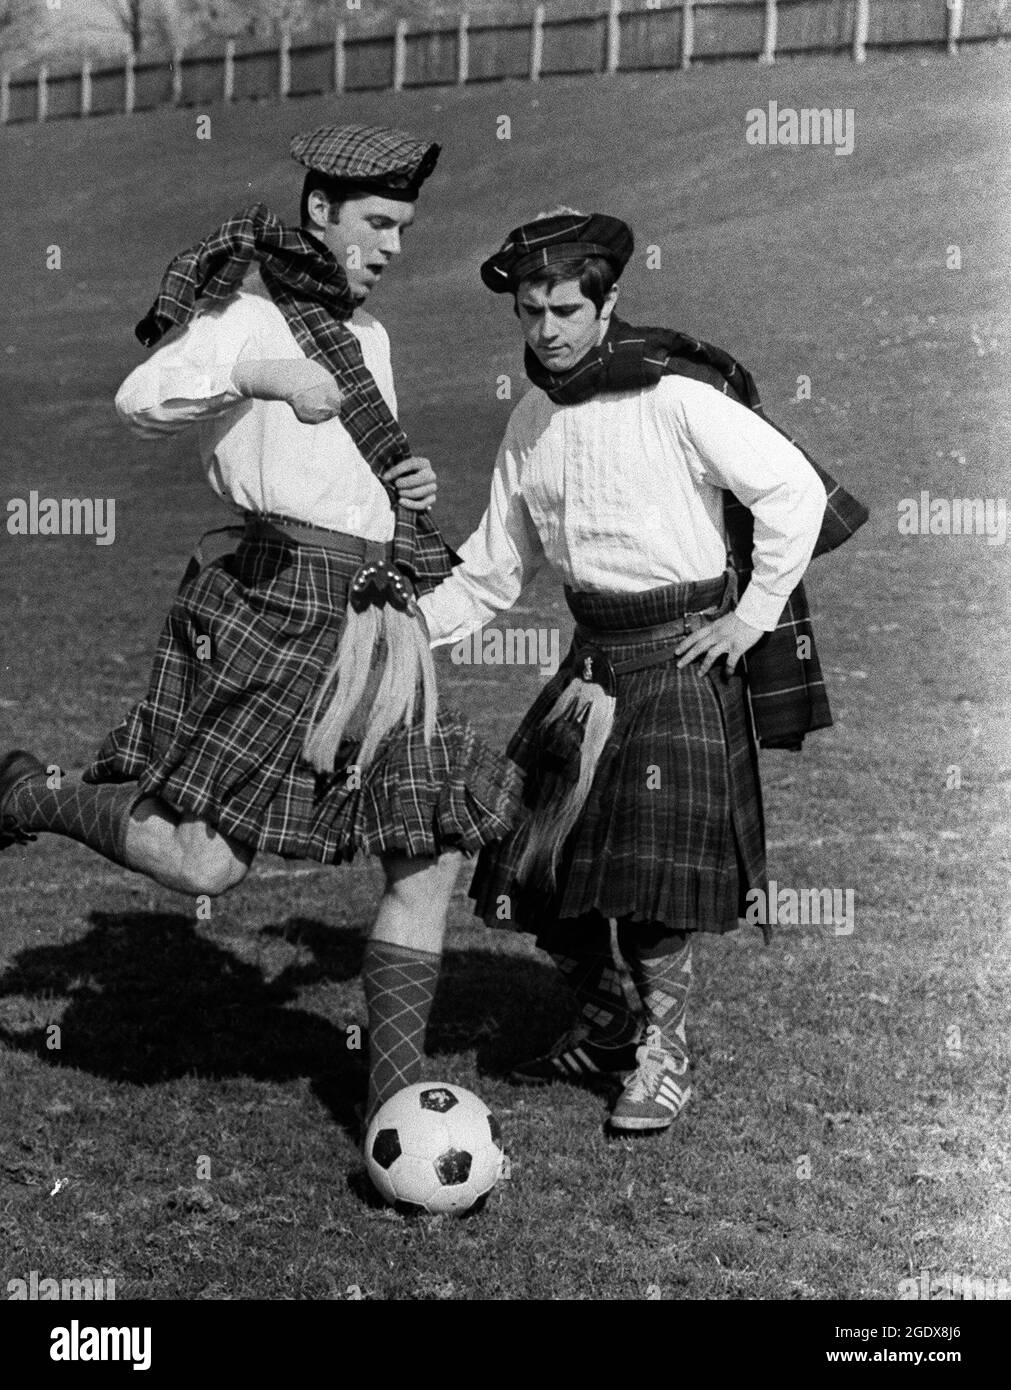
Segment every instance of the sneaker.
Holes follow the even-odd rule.
[[[635,1068],[639,1037],[626,1044],[608,1045],[593,1041],[587,1025],[578,1025],[562,1036],[548,1053],[514,1068],[509,1079],[516,1085],[544,1085],[558,1081],[576,1082],[597,1077],[612,1077],[616,1074],[623,1076]]]
[[[0,852],[13,844],[25,844],[36,841],[37,837],[21,827],[13,813],[5,812],[5,806],[12,795],[23,782],[36,778],[46,779],[46,768],[37,758],[23,750],[13,750],[0,761]]]
[[[691,1087],[682,1080],[688,1073],[688,1058],[662,1049],[640,1046],[636,1054],[637,1068],[611,1111],[610,1124],[613,1129],[621,1131],[645,1131],[666,1129],[678,1116],[691,1096]]]

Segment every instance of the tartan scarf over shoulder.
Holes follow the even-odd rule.
[[[238,290],[253,261],[258,263],[263,282],[306,356],[323,364],[333,373],[345,397],[339,417],[355,444],[381,481],[384,469],[412,455],[409,443],[365,364],[358,339],[346,324],[355,307],[342,266],[324,245],[299,229],[287,227],[261,203],[236,214],[201,242],[175,257],[167,268],[156,301],[136,329],[137,338],[150,348],[174,326],[187,324],[198,311],[198,303],[222,303]],[[396,515],[392,558],[422,593],[435,587],[460,559],[446,544],[430,516],[400,506],[395,486],[383,483]]]
[[[754,411],[787,438],[791,438],[765,414],[753,377],[738,361],[718,347],[674,331],[653,327],[635,328],[612,316],[607,337],[567,373],[554,374],[547,371],[528,347],[524,360],[530,379],[558,404],[576,404],[606,392],[629,391],[655,385],[663,375],[681,374],[706,382]],[[832,725],[832,720],[803,585],[799,584],[788,600],[776,629],[762,638],[745,656],[752,713],[761,747],[799,750],[806,733]],[[869,512],[796,444],[820,477],[829,499],[813,555],[817,556],[837,547],[866,522]],[[724,517],[731,557],[742,593],[752,572],[753,516],[731,492],[724,490]]]

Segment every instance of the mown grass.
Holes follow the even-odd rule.
[[[764,755],[771,873],[780,883],[855,889],[854,934],[785,927],[767,950],[753,932],[701,943],[690,1028],[696,1097],[677,1130],[661,1142],[606,1139],[603,1095],[562,1087],[530,1094],[508,1084],[509,1063],[552,1041],[566,1014],[554,975],[525,939],[474,926],[461,883],[431,1032],[432,1074],[476,1088],[504,1121],[512,1172],[477,1219],[405,1221],[364,1199],[353,1114],[364,1085],[362,1054],[348,1049],[348,1026],[365,1018],[357,970],[380,883],[375,865],[333,871],[266,860],[204,922],[188,902],[51,839],[0,862],[0,1277],[112,1275],[120,1298],[886,1298],[920,1268],[1009,1276],[1006,823],[1006,550],[977,537],[898,537],[895,506],[906,495],[1006,496],[1006,267],[1000,248],[1007,55],[979,52],[962,57],[803,64],[403,95],[393,114],[447,146],[409,251],[374,306],[392,332],[403,413],[415,443],[440,468],[442,526],[458,542],[478,518],[508,403],[495,398],[498,374],[520,375],[512,317],[482,291],[473,272],[512,224],[561,200],[620,212],[636,226],[640,247],[621,306],[631,321],[666,321],[726,344],[755,370],[771,411],[873,508],[857,539],[812,569],[811,587],[837,724],[797,756]],[[115,496],[117,543],[0,537],[0,739],[79,766],[142,687],[158,626],[195,535],[221,520],[184,439],[155,447],[132,441],[114,422],[110,396],[137,354],[129,334],[170,255],[253,193],[289,207],[296,184],[283,156],[286,133],[332,118],[391,119],[388,98],[214,110],[212,141],[196,143],[192,111],[5,132],[0,154],[18,198],[4,225],[3,263],[15,267],[3,340],[11,406],[1,495]],[[856,150],[755,149],[743,143],[744,111],[767,101],[856,109]],[[442,655],[443,690],[501,744],[540,682],[536,670],[458,667]],[[522,601],[522,626],[570,626],[558,588],[542,579]],[[650,280],[641,251],[660,245],[664,267]],[[51,243],[62,246],[62,271],[41,269]],[[512,115],[512,141],[495,140],[499,114]],[[794,401],[799,374],[811,376],[812,400]],[[946,269],[948,246],[960,247],[962,270]]]

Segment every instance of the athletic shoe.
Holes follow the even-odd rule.
[[[635,1068],[639,1038],[622,1045],[606,1045],[593,1041],[589,1028],[581,1023],[562,1036],[548,1053],[514,1068],[509,1079],[519,1085],[544,1085],[558,1081],[577,1082],[595,1078],[608,1078],[617,1075],[623,1076]]]
[[[13,844],[25,844],[36,841],[37,837],[21,827],[13,814],[5,811],[5,807],[12,795],[23,782],[41,777],[44,781],[47,774],[45,766],[31,754],[23,750],[13,750],[0,761],[0,852]]]
[[[690,1097],[692,1088],[684,1082],[688,1072],[688,1058],[664,1050],[643,1045],[636,1051],[637,1068],[626,1084],[625,1089],[614,1105],[610,1118],[611,1128],[621,1131],[646,1131],[666,1129],[678,1116]]]

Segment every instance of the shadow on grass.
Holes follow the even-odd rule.
[[[67,1000],[60,1019],[60,1048],[48,1048],[46,1024],[23,1030],[0,1028],[0,1043],[56,1066],[69,1066],[118,1082],[149,1086],[189,1075],[218,1078],[240,1075],[273,1082],[306,1076],[336,1122],[355,1132],[365,1092],[367,1046],[351,1051],[344,1025],[297,1007],[298,991],[306,986],[351,981],[361,973],[364,934],[301,917],[261,929],[260,936],[294,942],[311,955],[268,980],[257,965],[238,960],[228,949],[198,934],[191,917],[165,912],[92,912],[91,929],[76,942],[24,949],[0,977],[0,996]],[[565,1002],[549,965],[488,952],[448,950],[429,1029],[427,1049],[433,1059],[475,1050],[479,1072],[502,1076],[513,1062],[548,1043],[558,1029]]]

